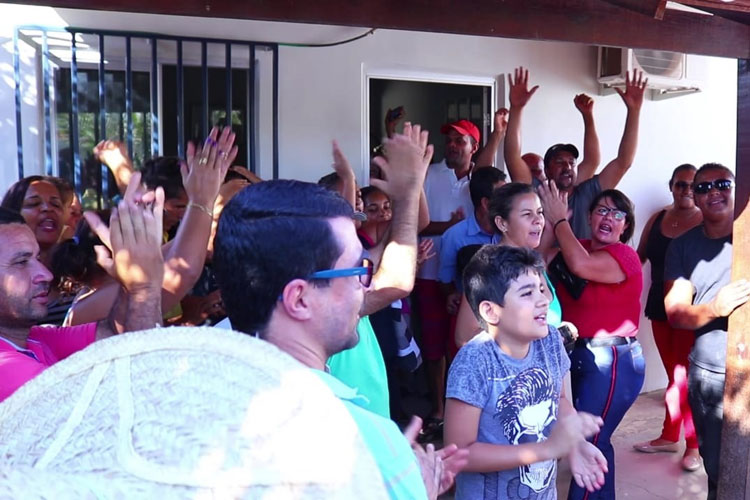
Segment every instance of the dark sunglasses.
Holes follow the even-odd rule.
[[[683,181],[677,181],[673,183],[673,186],[680,190],[691,189],[693,188],[693,184],[689,182]]]
[[[701,182],[693,185],[693,190],[695,194],[707,194],[713,188],[719,191],[726,191],[730,189],[733,185],[733,181],[728,179],[716,179],[718,180]]]
[[[315,272],[308,276],[307,279],[327,279],[354,276],[358,276],[361,284],[365,287],[369,287],[372,280],[374,265],[372,261],[364,257],[362,260],[361,266],[357,267],[323,270]]]

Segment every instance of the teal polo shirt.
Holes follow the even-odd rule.
[[[330,357],[327,364],[330,374],[351,388],[357,389],[360,396],[364,397],[363,404],[365,408],[386,418],[390,418],[388,383],[385,365],[381,350],[368,316],[360,318],[357,327],[359,341],[355,347],[338,353]]]
[[[383,481],[391,499],[396,500],[413,500],[426,499],[427,495],[419,465],[409,443],[394,422],[367,409],[367,403],[357,390],[348,386],[330,374],[317,370],[312,370],[322,379],[345,406],[357,425],[365,443],[372,455],[382,475]]]

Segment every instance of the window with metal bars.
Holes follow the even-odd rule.
[[[211,126],[231,123],[240,149],[236,162],[256,172],[263,158],[270,160],[274,178],[278,172],[278,46],[272,43],[173,36],[150,33],[28,26],[16,28],[14,39],[14,63],[19,177],[40,171],[69,179],[80,196],[88,192],[89,208],[106,205],[116,191],[110,172],[92,157],[92,148],[102,139],[114,139],[123,142],[137,167],[149,158],[159,155],[183,156],[187,140],[203,140]],[[40,131],[44,169],[24,164],[23,126]],[[21,102],[28,102],[27,94],[36,97],[40,113],[23,115]],[[260,99],[271,99],[272,106],[258,106]],[[22,56],[32,64],[21,65]]]

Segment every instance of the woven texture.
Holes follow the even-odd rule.
[[[381,477],[348,412],[315,374],[270,344],[236,332],[207,328],[172,328],[130,333],[94,343],[88,348],[49,368],[0,405],[0,498],[244,498],[277,499],[320,498],[386,499]]]

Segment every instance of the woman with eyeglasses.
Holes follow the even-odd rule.
[[[636,338],[640,315],[640,297],[642,290],[642,275],[641,264],[636,251],[626,244],[634,233],[634,205],[622,192],[612,189],[605,190],[592,200],[589,210],[591,239],[577,240],[568,221],[567,197],[552,184],[541,186],[540,193],[544,213],[560,247],[548,252],[548,270],[556,286],[564,318],[577,326],[579,336],[570,355],[573,404],[576,409],[602,417],[604,424],[591,441],[607,458],[608,469],[601,489],[592,493],[577,485],[579,478],[572,478],[568,499],[615,499],[615,459],[610,437],[640,392],[644,380],[645,366],[641,345]]]
[[[667,249],[671,241],[701,223],[703,214],[694,204],[693,185],[696,169],[693,165],[684,164],[675,168],[669,181],[669,187],[674,201],[671,205],[653,214],[647,222],[642,233],[637,251],[642,263],[648,260],[651,264],[651,282],[644,314],[650,319],[655,342],[668,376],[668,384],[665,396],[665,416],[661,433],[658,438],[633,445],[636,450],[647,453],[666,452],[673,453],[678,451],[681,427],[685,430],[686,449],[680,464],[684,470],[691,472],[701,468],[697,437],[687,396],[687,377],[688,357],[694,341],[693,332],[672,327],[668,322],[664,304],[664,266]]]

